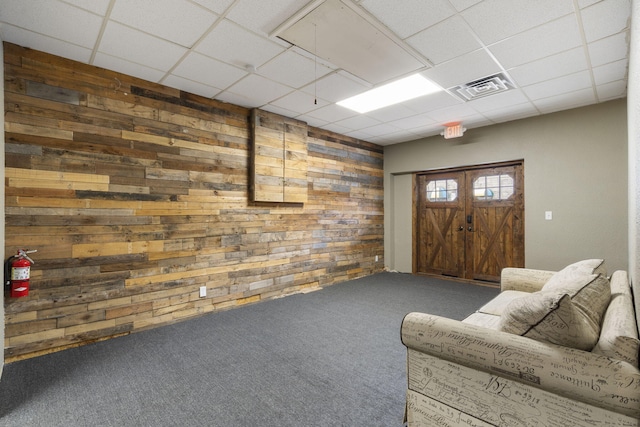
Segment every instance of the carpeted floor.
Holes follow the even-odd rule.
[[[461,320],[498,293],[498,289],[397,273],[382,273],[365,278],[334,285],[313,293],[296,295],[209,315],[156,329],[6,365],[0,384],[0,426],[13,426],[307,426],[393,427],[402,425],[406,384],[406,350],[400,341],[400,325],[405,313],[420,311]]]

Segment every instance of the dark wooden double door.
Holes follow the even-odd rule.
[[[414,191],[414,272],[450,276],[467,279],[499,282],[501,270],[506,267],[524,267],[524,208],[523,163],[517,163],[429,173],[416,174]]]

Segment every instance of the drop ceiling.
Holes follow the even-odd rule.
[[[384,146],[440,134],[446,123],[460,122],[468,129],[604,102],[626,96],[631,0],[260,0],[3,0],[0,4],[0,39],[215,99],[247,107],[256,107],[304,121],[316,126]],[[420,73],[446,90],[361,115],[334,103],[410,73]],[[455,92],[460,86],[501,73],[514,85],[507,90],[469,100]],[[330,16],[336,8],[349,12],[344,22],[366,23],[367,38],[346,30],[345,25],[326,33],[312,13],[328,16],[327,22],[337,24],[343,18]],[[362,49],[348,54],[351,62],[338,55],[357,41]],[[381,53],[367,54],[372,45],[382,46]],[[313,35],[305,30],[314,27]]]

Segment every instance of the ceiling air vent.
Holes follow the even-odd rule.
[[[507,91],[516,87],[504,73],[499,73],[470,82],[447,89],[453,94],[465,101],[469,101]]]

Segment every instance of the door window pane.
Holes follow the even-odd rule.
[[[433,180],[428,182],[426,187],[427,199],[432,202],[440,202],[453,201],[457,199],[457,195],[458,187],[457,180],[453,179],[441,179],[439,180]]]
[[[473,184],[473,195],[476,200],[505,200],[510,198],[514,192],[514,181],[511,175],[505,174],[500,175],[491,175],[478,177]]]

